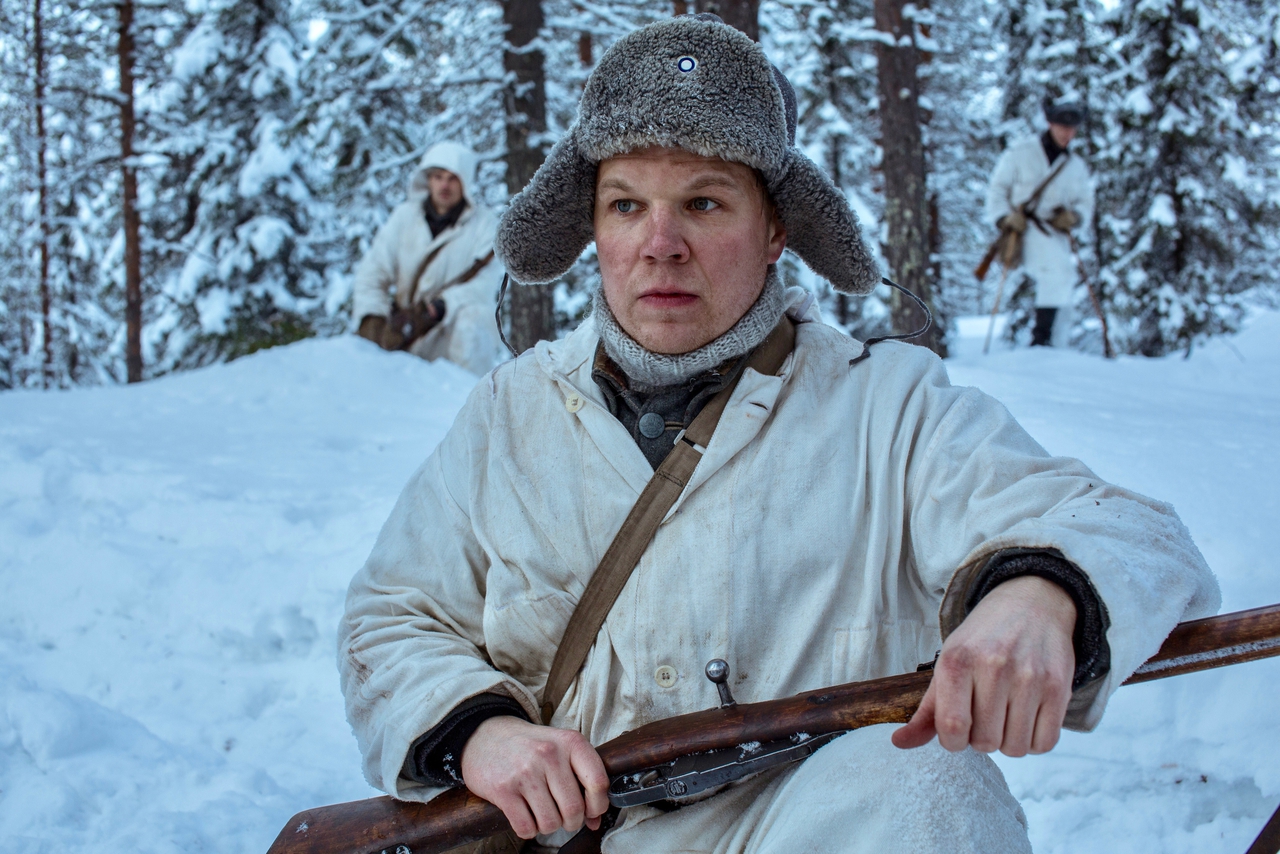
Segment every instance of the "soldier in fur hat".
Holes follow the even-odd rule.
[[[986,206],[986,218],[999,229],[1016,231],[1021,242],[1021,267],[1034,285],[1035,320],[1031,346],[1065,346],[1072,321],[1072,294],[1080,277],[1073,236],[1086,230],[1093,214],[1094,198],[1090,175],[1082,157],[1069,146],[1088,114],[1082,103],[1073,98],[1045,98],[1044,113],[1049,126],[1038,136],[1024,138],[1010,145],[999,160],[990,181]],[[1026,204],[1044,181],[1048,180],[1033,206]]]
[[[577,121],[504,215],[496,237],[499,256],[518,283],[554,282],[594,239],[602,276],[590,318],[564,340],[541,343],[480,381],[446,438],[412,478],[350,590],[338,640],[343,689],[369,781],[398,798],[427,800],[458,784],[501,807],[518,836],[552,846],[605,814],[607,777],[593,746],[650,721],[714,706],[715,690],[701,675],[709,659],[729,660],[735,697],[745,703],[911,670],[941,649],[930,693],[906,728],[864,728],[828,743],[804,762],[771,769],[701,799],[626,809],[603,842],[603,852],[1029,852],[1024,816],[987,752],[1018,756],[1052,749],[1062,727],[1095,727],[1110,695],[1179,620],[1210,613],[1219,603],[1216,583],[1171,507],[1104,482],[1077,460],[1048,456],[997,402],[974,389],[952,387],[940,360],[926,349],[887,340],[870,347],[825,324],[805,290],[785,287],[774,266],[785,246],[844,293],[867,294],[879,277],[845,198],[794,144],[795,110],[790,88],[752,40],[714,20],[689,16],[652,24],[617,41],[588,80]],[[673,477],[666,466],[675,457],[694,459],[599,627],[562,685],[553,664],[574,614],[638,498]],[[707,439],[696,429],[707,411],[715,432]]]

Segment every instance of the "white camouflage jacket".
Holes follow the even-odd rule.
[[[474,156],[466,147],[452,143],[439,143],[427,151],[411,179],[408,198],[395,207],[354,271],[352,320],[356,325],[367,315],[387,316],[394,302],[402,308],[440,298],[446,303],[445,320],[414,347],[414,353],[427,358],[446,357],[481,375],[503,357],[494,315],[497,294],[503,275],[502,263],[494,256],[466,283],[457,282],[480,260],[492,255],[497,217],[472,195],[475,169]],[[447,169],[460,176],[468,206],[455,224],[433,237],[425,218],[423,205],[427,198],[426,171],[433,167]],[[424,259],[436,253],[416,283],[412,280]]]
[[[1007,547],[1057,549],[1087,575],[1110,613],[1111,671],[1074,696],[1068,726],[1096,726],[1110,692],[1157,648],[1175,622],[1212,613],[1220,602],[1216,582],[1171,507],[1104,482],[1077,460],[1048,456],[998,402],[974,389],[951,386],[941,361],[924,348],[891,342],[877,344],[868,359],[849,366],[863,346],[808,313],[798,326],[796,348],[778,377],[745,373],[689,485],[664,522],[615,605],[581,673],[554,716],[553,725],[579,730],[597,744],[651,720],[708,708],[718,700],[702,669],[712,657],[730,662],[735,699],[751,703],[840,683],[902,673],[931,658],[962,618],[966,587],[989,557]],[[539,699],[558,643],[580,593],[653,470],[590,378],[597,337],[589,322],[563,340],[540,345],[481,380],[441,445],[411,478],[367,561],[352,583],[339,633],[339,665],[348,711],[370,783],[400,798],[426,800],[440,792],[400,776],[409,746],[464,700],[487,691],[510,695],[537,721]]]
[[[1041,307],[1061,307],[1071,304],[1072,291],[1080,277],[1070,237],[1045,225],[1043,229],[1030,222],[1024,235],[1022,267],[1036,283],[1036,306]],[[1028,200],[1040,183],[1049,175],[1051,168],[1039,136],[1023,138],[1010,145],[999,160],[990,181],[986,206],[986,218],[992,224]],[[1089,229],[1094,209],[1094,194],[1090,176],[1082,157],[1072,149],[1065,164],[1043,192],[1033,212],[1043,221],[1047,221],[1059,206],[1074,210],[1082,219],[1073,232],[1077,239]]]

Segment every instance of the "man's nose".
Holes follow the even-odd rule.
[[[670,211],[655,207],[648,218],[648,232],[641,250],[646,260],[683,262],[689,259],[689,248],[683,236],[679,216]]]

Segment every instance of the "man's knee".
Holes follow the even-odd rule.
[[[888,741],[892,727],[883,726],[855,731],[828,744],[799,766],[778,792],[759,828],[756,844],[747,850],[761,854],[808,851],[841,852],[1030,852],[1025,815],[1005,784],[1003,776],[989,757],[971,750],[953,754],[943,749],[935,742],[914,750],[899,750]]]

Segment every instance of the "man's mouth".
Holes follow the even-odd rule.
[[[658,308],[680,308],[694,303],[699,299],[695,294],[673,289],[655,289],[642,294],[639,302]]]

